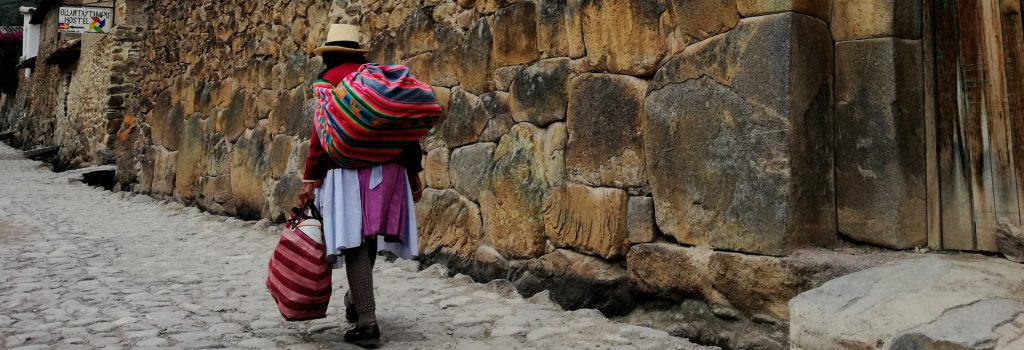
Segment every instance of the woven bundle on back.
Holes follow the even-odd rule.
[[[312,88],[319,104],[314,120],[314,126],[327,153],[342,166],[348,168],[360,168],[393,160],[411,143],[416,142],[436,124],[442,112],[431,87],[415,79],[406,66],[393,66],[373,64],[364,64],[359,70],[345,78],[338,87],[325,80],[316,81]]]

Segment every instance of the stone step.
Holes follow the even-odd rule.
[[[924,349],[1024,349],[1024,294],[1020,291],[1024,283],[1024,265],[996,258],[965,254],[948,256],[937,255],[891,263],[838,278],[799,295],[790,301],[790,343],[793,349],[816,350],[878,349],[901,350]]]
[[[26,151],[22,154],[25,158],[34,159],[45,158],[51,156],[56,155],[60,148],[59,146],[49,146]]]
[[[112,165],[102,165],[66,171],[58,175],[64,178],[71,183],[84,183],[91,186],[102,187],[108,190],[112,189],[116,183],[116,166]]]

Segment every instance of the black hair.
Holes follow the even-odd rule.
[[[323,63],[325,64],[326,68],[320,73],[319,78],[323,78],[326,73],[332,69],[344,63],[354,63],[363,64],[368,63],[368,61],[364,54],[360,53],[342,52],[324,52],[322,55]]]

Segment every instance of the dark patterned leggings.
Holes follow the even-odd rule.
[[[377,241],[374,237],[364,241],[360,247],[348,249],[343,251],[346,267],[346,273],[349,284],[349,291],[346,297],[346,302],[353,304],[358,315],[358,326],[368,326],[376,323],[375,312],[375,302],[373,292],[373,281],[372,270],[377,256]]]

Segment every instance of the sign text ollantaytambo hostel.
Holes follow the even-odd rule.
[[[109,29],[113,26],[114,11],[112,8],[90,7],[61,7],[59,10],[58,25],[58,32],[65,33],[107,33]]]

